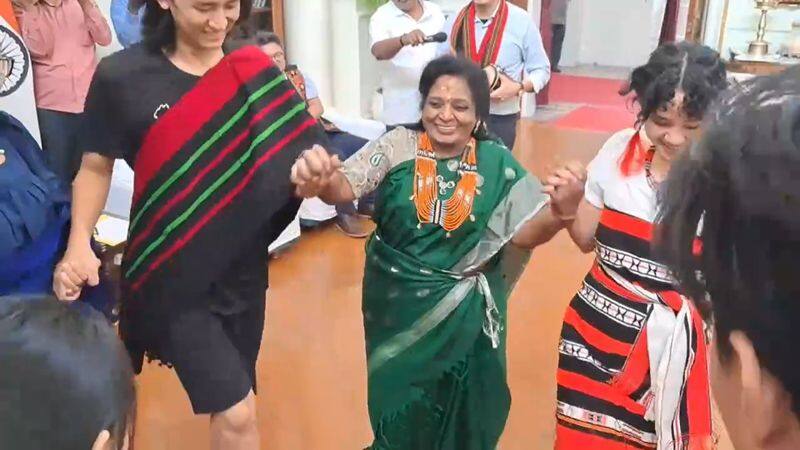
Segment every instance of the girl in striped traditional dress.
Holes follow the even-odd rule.
[[[704,325],[693,303],[674,290],[674,279],[651,248],[657,211],[657,193],[674,160],[692,144],[699,132],[703,115],[726,84],[725,68],[717,53],[704,46],[682,43],[664,45],[655,50],[646,64],[634,70],[622,95],[633,93],[640,108],[637,128],[620,131],[609,139],[591,163],[584,195],[573,223],[568,227],[571,237],[584,252],[595,251],[597,259],[565,312],[559,347],[556,449],[622,450],[627,449],[705,449],[713,447]],[[557,186],[561,179],[556,174],[548,182]]]

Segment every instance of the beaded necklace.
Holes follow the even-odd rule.
[[[437,189],[437,160],[427,133],[420,133],[416,153],[414,183],[414,193],[411,199],[415,203],[420,229],[423,224],[437,224],[447,231],[447,238],[452,231],[457,229],[468,219],[475,220],[472,210],[476,194],[480,193],[477,188],[479,175],[477,171],[476,140],[471,138],[461,158],[458,168],[460,178],[455,187],[455,191],[449,199],[444,201],[440,200]]]

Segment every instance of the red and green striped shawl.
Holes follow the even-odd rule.
[[[488,66],[496,63],[502,42],[508,17],[508,5],[506,0],[501,0],[499,7],[479,47],[477,47],[475,32],[476,11],[474,2],[471,2],[460,11],[451,30],[451,46],[455,54],[469,59],[482,67]]]
[[[299,204],[289,179],[291,166],[302,150],[323,141],[324,137],[316,122],[306,111],[306,105],[280,70],[257,47],[248,47],[228,55],[198,81],[197,85],[154,124],[145,137],[135,165],[135,185],[128,244],[123,264],[125,303],[144,301],[173,301],[179,298],[190,298],[204,293],[243,252],[267,252],[266,248],[253,248],[253,242],[267,242],[265,236],[274,239],[293,218]]]

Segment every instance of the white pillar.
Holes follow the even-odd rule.
[[[332,21],[331,34],[328,39],[334,56],[331,61],[331,70],[334,89],[330,105],[340,113],[350,116],[361,116],[361,100],[362,96],[361,87],[361,72],[362,66],[360,58],[364,49],[368,49],[368,34],[366,28],[366,22],[361,26],[358,8],[357,0],[330,0]],[[365,55],[371,58],[372,54]]]
[[[284,13],[287,57],[289,62],[296,65],[305,73],[313,79],[319,90],[321,100],[327,105],[332,101],[333,85],[332,59],[333,49],[331,34],[331,27],[330,0],[290,0],[284,2]]]
[[[541,21],[541,16],[542,0],[528,0],[528,10],[531,17],[537,27],[540,27]]]

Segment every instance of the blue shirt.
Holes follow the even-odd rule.
[[[111,18],[117,38],[123,48],[127,48],[134,44],[138,43],[142,39],[141,30],[141,19],[144,11],[144,7],[140,8],[136,14],[132,14],[129,9],[129,0],[111,0],[110,13]]]
[[[550,80],[550,62],[545,51],[539,30],[527,12],[508,2],[508,17],[500,49],[495,64],[498,68],[513,80],[521,82],[525,79],[530,79],[536,92],[540,91]],[[513,98],[503,102],[497,101],[491,101],[491,113],[501,115],[518,113],[520,109],[520,98]],[[447,19],[443,30],[448,36],[448,40],[438,46],[438,55],[453,53],[450,41],[453,26],[458,14],[453,14]],[[480,45],[494,17],[484,23],[476,17],[474,25],[475,29],[476,44]]]
[[[0,166],[0,295],[8,295],[34,293],[43,294],[51,291],[53,269],[60,258],[69,225],[70,214],[69,195],[66,189],[46,165],[43,152],[25,127],[10,115],[0,112],[0,149],[3,157]]]

